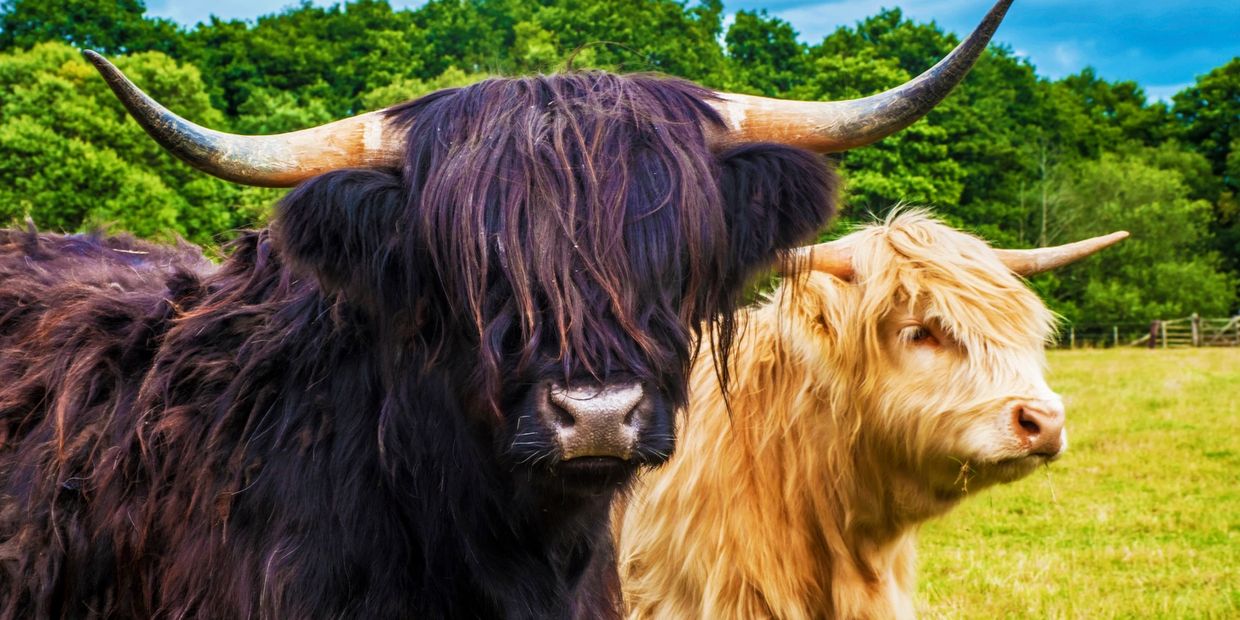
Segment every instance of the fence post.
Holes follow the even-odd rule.
[[[1149,331],[1149,337],[1147,343],[1147,347],[1154,350],[1157,346],[1160,320],[1155,319],[1151,323]]]
[[[1075,330],[1074,326],[1070,326],[1070,350],[1075,348]]]
[[[1200,316],[1196,313],[1191,314],[1191,323],[1192,345],[1194,347],[1201,347],[1200,330]]]
[[[1161,334],[1162,348],[1167,349],[1167,341],[1166,322],[1159,319],[1158,323]]]
[[[1113,346],[1117,349],[1120,345],[1119,338],[1118,327],[1113,325]]]

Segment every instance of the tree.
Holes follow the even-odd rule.
[[[1020,108],[1011,101],[1037,86],[1033,72],[1007,54],[993,50],[988,51],[965,83],[920,122],[869,147],[848,152],[842,156],[851,214],[882,213],[901,201],[935,208],[957,225],[989,225],[996,229],[1006,229],[1007,222],[989,212],[973,210],[977,204],[1013,204],[1003,192],[1021,169],[1014,145],[1023,142],[1010,127],[1020,124],[1020,118],[1004,118]],[[919,25],[904,19],[900,10],[889,10],[860,22],[855,28],[841,27],[809,50],[808,77],[789,95],[809,100],[839,100],[867,96],[901,84],[930,67],[958,43],[933,25]]]
[[[409,11],[394,11],[385,0],[359,0],[322,9],[307,2],[280,13],[261,17],[253,25],[240,20],[212,20],[187,35],[184,58],[200,67],[211,91],[214,105],[231,117],[250,117],[241,124],[248,127],[265,124],[284,127],[285,123],[254,120],[255,113],[291,106],[312,123],[325,117],[338,118],[359,112],[359,98],[371,89],[405,78],[437,76],[440,70],[425,76],[422,52],[426,42]]]
[[[510,69],[515,73],[561,69],[564,61],[576,55],[573,66],[580,68],[594,67],[622,71],[656,71],[682,77],[718,87],[725,81],[725,60],[717,40],[722,30],[722,3],[718,0],[705,0],[687,7],[685,2],[674,0],[626,0],[621,2],[597,0],[551,0],[517,12],[521,16],[514,25],[514,40],[523,45],[515,50],[521,55]],[[534,45],[543,47],[541,54],[531,54]],[[537,64],[524,64],[533,59]]]
[[[146,8],[143,0],[5,0],[0,6],[0,50],[27,48],[44,41],[61,41],[80,48],[91,49],[107,54],[120,54],[141,51],[176,52],[180,38],[180,28],[169,20],[148,18],[144,15]]]
[[[30,215],[42,226],[74,230],[105,223],[151,236],[169,230],[203,242],[232,227],[260,221],[280,192],[240,187],[207,177],[174,160],[145,136],[70,45],[89,46],[116,57],[136,83],[194,122],[221,129],[264,134],[303,128],[495,75],[591,68],[669,73],[719,89],[806,100],[836,100],[867,96],[904,82],[933,65],[958,43],[958,37],[889,9],[806,46],[789,23],[761,12],[740,11],[725,34],[721,0],[538,0],[431,0],[416,9],[394,10],[387,0],[350,0],[324,7],[307,1],[253,21],[215,19],[189,30],[146,16],[142,0],[0,0],[0,104],[0,218],[11,221]],[[1146,213],[1170,230],[1135,230],[1137,239],[1089,264],[1110,263],[1105,271],[1069,271],[1035,281],[1069,316],[1152,318],[1181,308],[1199,312],[1236,298],[1235,288],[1206,301],[1240,264],[1240,58],[1214,69],[1176,97],[1174,107],[1149,101],[1136,83],[1106,81],[1089,69],[1056,81],[1039,78],[1033,66],[1004,47],[991,45],[962,84],[924,119],[872,146],[833,156],[846,180],[845,218],[862,219],[903,202],[931,207],[948,221],[1010,248],[1059,242],[1112,227],[1139,228]],[[1124,272],[1112,255],[1129,256],[1135,266]],[[1090,193],[1103,201],[1096,216]]]
[[[1228,160],[1235,151],[1235,146],[1240,139],[1240,56],[1198,78],[1195,84],[1174,96],[1174,114],[1183,125],[1186,141],[1210,160],[1216,174],[1223,178],[1224,184],[1232,194],[1240,194],[1240,176],[1229,175]]]
[[[172,158],[145,135],[78,52],[63,43],[43,43],[25,51],[0,55],[0,178],[0,221],[13,224],[28,216],[43,228],[71,231],[105,226],[151,237],[179,235],[208,244],[226,230],[256,221],[263,204],[279,193],[243,188],[206,177]],[[162,53],[152,52],[116,59],[124,70],[167,104],[209,124],[220,124],[219,113],[211,108],[197,69],[177,64]]]
[[[1094,135],[1100,144],[1092,145],[1100,151],[1105,145],[1123,141],[1133,141],[1149,145],[1157,144],[1176,137],[1177,129],[1172,121],[1168,107],[1162,102],[1149,103],[1144,91],[1133,81],[1109,82],[1098,77],[1092,68],[1087,67],[1079,73],[1065,77],[1057,83],[1056,97],[1071,98],[1082,115],[1087,118],[1092,130],[1088,133]]]
[[[1218,182],[1210,198],[1214,204],[1215,249],[1223,256],[1226,265],[1234,273],[1240,273],[1240,56],[1200,77],[1195,84],[1174,96],[1174,114],[1182,125],[1186,144],[1206,157]]]
[[[777,18],[770,17],[764,12],[739,11],[735,15],[735,20],[726,33],[725,40],[729,64],[729,90],[747,92],[769,96],[790,91],[803,83],[807,73],[807,48],[797,40],[797,34],[790,24]]]
[[[484,79],[486,75],[467,73],[454,67],[450,67],[440,75],[430,80],[402,79],[369,91],[361,97],[363,107],[370,109],[378,109],[416,98],[438,90],[465,86]]]
[[[1104,154],[1101,158],[1081,164],[1066,175],[1063,190],[1064,234],[1055,243],[1124,229],[1133,233],[1130,239],[1088,261],[1040,279],[1040,287],[1050,298],[1052,307],[1072,320],[1126,322],[1185,316],[1193,312],[1220,316],[1235,307],[1235,277],[1222,270],[1219,256],[1209,248],[1211,216],[1209,202],[1187,198],[1188,189],[1179,170],[1158,167],[1156,152],[1146,151],[1126,155]]]

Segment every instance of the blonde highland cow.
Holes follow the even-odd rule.
[[[765,303],[746,312],[732,358],[729,413],[709,353],[703,352],[692,373],[690,406],[679,420],[680,445],[676,456],[662,469],[645,474],[615,520],[621,576],[630,618],[908,618],[914,616],[916,526],[987,486],[1014,481],[1057,458],[1066,447],[1063,401],[1044,381],[1044,346],[1053,332],[1054,316],[1019,277],[1075,261],[1126,236],[1123,232],[1056,248],[1026,251],[996,250],[917,211],[905,211],[837,241],[807,250],[806,264]]]

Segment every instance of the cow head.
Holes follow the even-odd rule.
[[[685,378],[699,325],[709,325],[720,343],[730,338],[733,302],[751,271],[820,228],[833,210],[835,179],[821,158],[800,149],[766,143],[712,151],[705,136],[722,121],[705,102],[708,93],[689,83],[654,77],[578,74],[491,80],[457,90],[443,91],[391,110],[393,126],[405,127],[406,158],[398,170],[335,170],[302,183],[281,202],[273,228],[284,253],[328,289],[363,307],[409,350],[437,352],[428,364],[446,373],[466,412],[493,423],[495,451],[514,467],[555,470],[557,486],[569,478],[591,489],[624,479],[636,466],[661,462],[673,451],[673,411],[686,401]]]
[[[810,151],[838,151],[872,142],[917,120],[949,93],[984,49],[1011,1],[999,0],[981,26],[942,62],[903,86],[868,98],[844,102],[789,102],[709,91],[687,82],[649,76],[619,76],[598,72],[491,80],[319,127],[277,136],[238,136],[208,130],[181,119],[150,99],[96,53],[86,53],[141,125],[175,155],[212,174],[246,184],[298,187],[282,202],[273,228],[283,253],[299,270],[369,314],[388,346],[428,357],[422,366],[442,375],[466,413],[489,424],[496,452],[511,466],[553,471],[583,484],[570,486],[594,490],[627,479],[634,467],[667,459],[673,448],[672,410],[686,402],[685,383],[694,339],[707,338],[725,353],[731,339],[733,304],[748,274],[824,224],[833,210],[834,177]]]
[[[968,491],[1017,479],[1060,456],[1067,446],[1063,401],[1044,381],[1044,346],[1054,331],[1055,316],[1019,277],[1071,262],[1122,239],[1127,233],[1117,233],[1067,246],[1027,251],[995,250],[977,238],[950,228],[917,211],[905,211],[846,237],[808,250],[804,257],[814,275],[799,282],[813,293],[796,295],[796,308],[815,325],[818,342],[811,346],[821,363],[835,373],[832,411],[844,412],[843,432],[854,439],[855,454],[874,463],[863,470],[881,472],[902,488],[892,492],[914,515],[941,510]]]

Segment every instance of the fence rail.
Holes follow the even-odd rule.
[[[1227,318],[1204,318],[1194,314],[1188,317],[1156,320],[1149,324],[1078,324],[1068,326],[1058,344],[1060,348],[1094,348],[1128,346],[1142,346],[1152,348],[1213,347],[1240,347],[1240,315]]]

